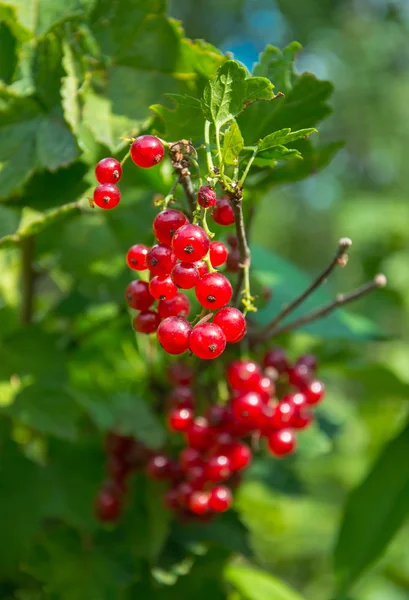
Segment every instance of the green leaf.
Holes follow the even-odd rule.
[[[72,132],[77,133],[81,122],[81,107],[79,98],[80,90],[84,75],[76,55],[71,45],[67,39],[64,39],[62,43],[63,53],[62,62],[66,75],[62,77],[61,86],[61,94],[62,104],[65,120],[70,125]]]
[[[303,600],[301,595],[281,580],[271,574],[251,566],[241,561],[235,560],[227,565],[224,574],[226,580],[247,600]]]
[[[269,174],[271,174],[270,168],[272,168],[276,166],[277,161],[284,160],[289,160],[298,159],[297,162],[303,157],[300,151],[296,149],[290,149],[283,146],[276,146],[257,155],[257,157],[255,160],[254,165],[260,167],[269,167]]]
[[[253,315],[258,324],[264,327],[275,317],[283,306],[287,304],[308,287],[311,282],[311,277],[304,273],[300,269],[269,250],[260,246],[252,245],[252,267],[259,281],[272,290],[272,299]],[[299,329],[327,338],[353,339],[358,340],[378,339],[382,336],[379,328],[365,317],[354,314],[345,310],[338,310],[326,317]],[[320,306],[329,302],[334,297],[324,288],[319,288],[289,317],[282,322],[285,323]]]
[[[238,157],[244,145],[244,142],[239,128],[236,121],[232,121],[232,122],[227,130],[224,135],[223,146],[223,158],[225,163],[229,165],[236,165],[237,163]]]
[[[297,42],[293,42],[281,51],[279,48],[268,45],[264,51],[260,56],[259,62],[254,66],[253,75],[267,77],[273,83],[277,91],[287,94],[291,90],[293,81],[293,68],[295,56],[303,47]]]
[[[12,78],[17,64],[17,42],[10,29],[5,23],[0,22],[0,79],[7,84],[11,83]]]
[[[345,592],[383,552],[409,514],[409,463],[401,458],[409,455],[409,425],[407,425],[399,435],[388,443],[381,453],[373,467],[358,487],[352,491],[346,503],[335,553],[335,565],[340,592]]]
[[[271,149],[277,146],[284,145],[288,144],[297,140],[301,138],[305,138],[313,133],[318,131],[314,128],[310,128],[292,132],[290,128],[285,128],[271,134],[260,140],[257,145],[260,153]]]
[[[203,138],[204,120],[200,101],[193,97],[174,94],[166,94],[173,102],[175,108],[171,109],[159,104],[152,105],[150,108],[159,118],[162,122],[167,139],[175,141],[182,139],[188,138],[193,141],[199,140]]]

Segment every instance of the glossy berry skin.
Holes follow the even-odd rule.
[[[177,293],[172,299],[168,300],[160,301],[158,305],[158,312],[161,318],[165,319],[172,316],[187,317],[190,311],[190,304],[189,300],[185,294],[181,293]]]
[[[265,403],[268,403],[275,393],[275,385],[273,381],[267,376],[263,376],[259,381],[254,387],[253,390],[260,395]]]
[[[213,310],[221,308],[230,302],[233,292],[232,287],[228,279],[223,275],[217,272],[213,272],[205,275],[201,278],[195,289],[197,299],[203,307]]]
[[[190,289],[196,286],[200,278],[199,271],[194,263],[184,262],[179,262],[173,267],[171,275],[172,279],[176,286],[183,289]]]
[[[189,340],[193,328],[187,320],[181,317],[168,317],[160,323],[157,333],[158,341],[167,353],[174,355],[179,355],[186,351],[189,347]]]
[[[191,388],[179,385],[171,391],[168,397],[170,404],[178,406],[180,408],[189,408],[193,409],[195,402],[195,398],[193,392]]]
[[[109,157],[105,158],[98,162],[95,169],[95,174],[97,181],[101,184],[109,183],[112,184],[116,184],[120,179],[122,175],[122,167],[120,163],[114,158]]]
[[[148,269],[146,259],[149,249],[148,247],[142,244],[134,244],[128,251],[126,258],[127,265],[132,269],[138,271],[142,271]]]
[[[306,354],[299,357],[295,364],[296,367],[301,364],[306,365],[309,370],[309,371],[314,372],[316,371],[318,366],[318,362],[316,356],[315,356],[311,354]]]
[[[167,277],[171,272],[177,260],[175,255],[170,246],[162,244],[155,244],[149,251],[147,255],[147,264],[148,268],[152,274],[162,277]]]
[[[169,413],[168,418],[168,426],[171,431],[178,432],[186,432],[190,427],[193,423],[193,411],[187,408],[180,408],[176,407]]]
[[[169,276],[164,278],[158,276],[154,276],[149,283],[149,290],[151,294],[155,299],[160,300],[168,300],[176,296],[178,289]]]
[[[308,405],[315,405],[319,403],[323,398],[325,394],[325,388],[324,383],[318,380],[312,380],[302,390],[306,397]]]
[[[232,249],[229,253],[226,262],[226,270],[227,272],[236,273],[240,270],[240,253],[238,249]]]
[[[294,408],[296,413],[302,409],[306,408],[307,403],[307,399],[305,395],[306,394],[300,393],[302,392],[298,392],[293,394],[289,394],[283,398],[283,401],[286,401],[290,403]]]
[[[214,439],[213,433],[210,428],[208,422],[204,417],[198,417],[194,419],[193,424],[186,434],[187,444],[192,448],[199,450],[206,450],[210,448]]]
[[[227,511],[231,507],[232,503],[232,495],[230,490],[225,486],[217,486],[211,490],[210,494],[209,503],[209,509],[217,513],[221,513]]]
[[[228,479],[232,473],[231,465],[230,461],[228,457],[224,455],[216,455],[209,457],[205,464],[205,476],[207,481],[215,482],[219,482]]]
[[[109,210],[115,208],[119,203],[121,198],[121,194],[119,189],[116,185],[109,183],[104,183],[97,186],[94,191],[93,198],[94,203],[100,208],[105,210]]]
[[[133,326],[134,330],[140,333],[149,334],[153,333],[157,330],[160,323],[160,317],[156,311],[146,310],[147,311],[142,311],[134,318],[133,322]]]
[[[163,480],[171,478],[172,468],[172,463],[168,456],[164,454],[159,453],[152,456],[148,462],[147,467],[147,473],[150,478],[157,480]]]
[[[233,249],[238,247],[238,241],[236,236],[232,234],[229,234],[227,237],[227,244]]]
[[[165,209],[156,216],[153,222],[153,231],[155,236],[159,242],[170,246],[174,234],[179,228],[188,223],[188,219],[186,215],[180,211],[175,209]]]
[[[223,226],[227,226],[231,225],[235,222],[233,209],[232,209],[230,201],[228,197],[223,197],[218,199],[212,215],[214,221],[218,224]]]
[[[210,243],[210,261],[213,267],[218,267],[224,264],[228,256],[228,251],[225,245],[222,242],[214,241]]]
[[[295,414],[291,421],[291,427],[298,430],[307,428],[313,421],[314,419],[313,415],[309,409],[305,408],[300,411],[295,413]]]
[[[114,486],[104,486],[99,492],[96,499],[95,506],[96,515],[98,519],[103,522],[113,522],[117,520],[120,514],[121,508],[121,501],[117,492],[115,492]]]
[[[189,500],[188,505],[189,509],[196,515],[202,515],[207,513],[209,509],[209,502],[210,496],[209,492],[201,491],[196,491],[192,493],[192,494]]]
[[[278,347],[276,347],[269,350],[265,355],[263,361],[264,368],[272,368],[276,370],[280,374],[287,370],[289,367],[289,363],[285,351]]]
[[[201,278],[209,272],[208,266],[205,261],[201,260],[193,263],[198,270],[200,278]]]
[[[190,337],[190,350],[197,356],[205,360],[210,360],[216,358],[222,354],[226,346],[226,338],[221,328],[217,325],[206,322],[208,323],[199,324],[194,327]]]
[[[261,397],[257,394],[253,392],[248,392],[237,397],[232,400],[232,411],[233,415],[238,421],[248,425],[254,429],[259,427],[263,422],[264,417],[263,408],[263,403]]]
[[[130,150],[131,158],[136,165],[143,168],[149,168],[154,166],[161,162],[164,156],[164,148],[162,142],[157,137],[150,135],[143,135],[135,139],[131,146]]]
[[[238,442],[233,442],[229,447],[225,449],[225,452],[228,457],[230,461],[230,465],[233,472],[238,472],[246,468],[250,464],[252,457],[252,453],[250,448],[246,444]]]
[[[281,429],[270,434],[267,439],[268,448],[272,455],[279,457],[284,456],[291,453],[295,450],[296,446],[296,439],[294,433],[291,429]]]
[[[191,224],[187,224],[178,229],[174,235],[172,241],[172,247],[175,254],[178,259],[184,262],[195,262],[204,258],[209,251],[210,241],[206,232],[199,226]]]
[[[136,310],[140,310],[144,311],[150,308],[154,301],[154,299],[149,290],[149,284],[146,282],[138,280],[133,280],[127,287],[125,291],[125,296],[128,306]]]
[[[184,362],[180,361],[171,364],[168,368],[167,373],[169,381],[174,385],[179,386],[188,386],[192,383],[194,376],[194,372],[191,366]]]
[[[223,331],[226,337],[227,342],[232,343],[238,342],[243,338],[246,333],[246,322],[242,312],[234,307],[224,307],[216,313],[213,319],[213,323],[219,326]]]
[[[198,204],[204,208],[208,208],[215,205],[217,200],[215,190],[210,186],[201,186],[198,192]]]
[[[268,428],[273,429],[281,429],[287,427],[291,424],[293,419],[295,415],[295,408],[293,404],[287,401],[283,400],[274,407],[273,412],[271,416],[268,421]]]
[[[288,370],[288,379],[290,384],[296,387],[301,388],[305,386],[309,381],[311,377],[309,368],[305,364],[301,363],[298,365],[293,367]]]
[[[227,371],[227,378],[230,385],[233,389],[243,392],[253,390],[259,383],[262,377],[260,366],[256,362],[248,360],[237,360],[229,364]]]

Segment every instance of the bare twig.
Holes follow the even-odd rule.
[[[245,311],[254,310],[252,306],[252,298],[250,292],[250,287],[249,276],[251,261],[251,254],[247,239],[242,206],[242,194],[239,193],[231,197],[231,204],[235,219],[237,242],[240,255],[240,267],[232,299],[234,304],[239,305],[241,296]],[[244,289],[242,294],[241,292],[244,283]]]
[[[36,274],[33,265],[35,250],[35,238],[31,236],[21,240],[22,264],[22,293],[21,316],[21,321],[23,325],[28,325],[32,322],[35,288]]]
[[[183,188],[189,205],[189,210],[192,216],[195,210],[196,204],[196,199],[193,185],[190,177],[190,173],[184,175],[180,174],[179,181]]]
[[[183,188],[188,202],[190,215],[192,217],[196,207],[196,198],[194,188],[191,179],[191,174],[189,170],[191,155],[197,156],[197,152],[192,144],[189,140],[182,140],[175,143],[170,147],[170,155],[175,172],[179,177],[179,181]]]

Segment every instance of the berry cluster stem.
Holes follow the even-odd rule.
[[[240,254],[240,268],[233,296],[233,303],[238,304],[241,295],[241,301],[244,306],[244,314],[250,311],[256,310],[253,304],[254,299],[251,295],[250,284],[250,276],[251,254],[247,239],[242,206],[242,194],[239,193],[231,197],[231,205],[234,213],[238,246]]]
[[[206,156],[207,164],[209,175],[210,177],[214,177],[215,173],[213,161],[211,152],[210,139],[210,127],[211,123],[210,122],[206,120],[205,122],[204,135],[206,152]]]

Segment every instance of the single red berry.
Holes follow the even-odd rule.
[[[303,429],[307,427],[311,422],[313,417],[312,416],[308,409],[307,399],[305,393],[298,392],[298,393],[286,395],[283,399],[283,401],[286,401],[291,404],[294,408],[294,414],[291,419],[290,424],[291,427],[297,429]]]
[[[153,231],[155,236],[159,242],[170,246],[174,234],[179,228],[188,223],[188,219],[186,215],[180,211],[175,209],[165,209],[156,216],[153,222]]]
[[[177,406],[180,408],[193,408],[195,403],[195,398],[193,392],[191,388],[180,385],[174,388],[171,392],[168,397],[169,402],[171,406]]]
[[[289,368],[289,364],[286,353],[283,349],[278,347],[274,347],[267,352],[264,357],[263,364],[265,368],[272,368],[276,370],[280,374],[287,370]]]
[[[306,407],[307,403],[307,399],[304,393],[298,392],[297,393],[291,394],[286,395],[283,399],[283,401],[286,401],[293,405],[296,412]]]
[[[209,271],[208,265],[207,265],[205,261],[201,260],[193,263],[198,270],[200,278],[207,274]]]
[[[167,372],[168,378],[170,382],[174,385],[188,386],[192,383],[194,376],[194,371],[192,367],[185,362],[179,361],[173,363],[169,365]]]
[[[205,464],[205,471],[206,481],[217,482],[225,480],[231,476],[232,472],[231,463],[229,458],[224,455],[214,455],[209,457]]]
[[[256,362],[248,360],[237,360],[229,364],[227,371],[227,378],[230,385],[234,390],[243,391],[251,391],[258,385],[262,377],[261,367]]]
[[[142,271],[147,269],[146,255],[147,256],[149,249],[148,247],[142,244],[134,244],[128,251],[126,257],[126,261],[129,267],[134,270]]]
[[[263,412],[263,402],[259,394],[252,392],[247,392],[237,397],[232,400],[232,412],[235,418],[240,422],[247,424],[254,429],[258,428],[262,424],[264,415]]]
[[[207,360],[216,358],[222,354],[226,346],[226,340],[225,335],[219,326],[206,322],[208,323],[199,324],[194,327],[190,337],[190,348],[193,353],[200,358]]]
[[[171,275],[173,283],[180,288],[185,289],[190,289],[196,286],[200,278],[199,271],[195,265],[195,263],[183,262],[179,262],[173,267]]]
[[[181,317],[168,317],[159,324],[157,335],[159,342],[166,352],[173,355],[179,355],[186,351],[189,347],[189,341],[192,330],[193,329],[190,323],[185,319]]]
[[[230,302],[233,292],[232,287],[228,279],[223,275],[216,272],[212,272],[203,276],[198,283],[195,290],[197,299],[203,307],[210,309],[216,309],[221,308]]]
[[[300,411],[295,413],[295,414],[291,421],[291,427],[295,429],[304,429],[308,427],[313,421],[314,417],[311,411],[305,408]]]
[[[288,370],[288,379],[290,384],[296,387],[301,388],[308,384],[308,383],[311,378],[311,373],[307,365],[301,363],[298,365],[293,367]]]
[[[152,456],[148,462],[147,467],[147,475],[153,479],[159,480],[170,479],[172,472],[172,463],[170,459],[167,455],[161,453],[157,453]]]
[[[226,262],[226,270],[227,272],[236,273],[240,270],[240,253],[238,249],[232,249],[229,253]]]
[[[186,471],[195,467],[202,465],[202,455],[199,450],[192,447],[185,447],[180,453],[179,458],[182,469]]]
[[[215,190],[210,186],[201,186],[198,192],[198,201],[199,205],[205,208],[211,207],[215,205],[217,200]]]
[[[97,180],[100,184],[104,184],[109,183],[113,184],[117,183],[120,179],[122,175],[122,167],[120,163],[114,158],[108,157],[100,160],[96,166],[95,171],[95,175]]]
[[[186,432],[186,437],[188,445],[193,448],[199,450],[205,450],[210,448],[212,444],[214,438],[213,433],[210,428],[208,422],[205,418],[201,417],[196,417],[190,429]]]
[[[228,457],[230,461],[231,468],[233,472],[237,472],[242,470],[246,468],[250,463],[252,458],[252,452],[250,448],[246,444],[239,442],[233,442],[229,447],[225,449],[225,452]]]
[[[178,509],[179,505],[179,493],[177,488],[171,488],[165,492],[164,499],[164,501],[165,507],[172,511],[174,511]]]
[[[208,408],[206,413],[206,417],[209,423],[212,427],[217,428],[222,432],[224,428],[229,423],[231,415],[229,409],[225,406],[214,404]]]
[[[142,311],[134,318],[133,322],[133,326],[134,330],[140,333],[150,334],[156,332],[160,323],[160,317],[156,311],[146,310],[147,311]]]
[[[267,376],[263,376],[256,385],[255,384],[252,390],[259,394],[262,397],[263,401],[267,403],[274,396],[275,390],[275,385],[273,381]]]
[[[311,354],[306,354],[299,357],[295,364],[296,367],[301,364],[306,365],[308,369],[312,372],[316,372],[318,365],[317,357]]]
[[[175,297],[178,291],[177,286],[173,282],[170,276],[163,278],[158,276],[154,276],[151,280],[149,284],[149,290],[151,294],[155,299],[160,300],[168,300]]]
[[[272,454],[277,457],[283,456],[291,453],[295,450],[296,444],[296,440],[294,432],[290,429],[283,429],[276,431],[272,432],[268,437],[268,448],[271,453]]]
[[[113,522],[117,520],[121,511],[121,500],[117,491],[114,486],[104,486],[99,492],[96,498],[95,507],[97,519],[103,522]]]
[[[168,425],[170,430],[176,432],[183,432],[187,431],[193,422],[193,411],[187,408],[182,408],[176,407],[169,413],[168,418]]]
[[[204,465],[200,464],[189,468],[185,472],[186,479],[191,483],[195,490],[203,490],[207,482],[207,478],[206,480]]]
[[[127,287],[125,291],[125,296],[128,306],[136,310],[148,310],[155,300],[149,291],[149,284],[146,282],[138,280],[133,280]]]
[[[226,197],[221,197],[223,198],[218,199],[212,215],[214,221],[218,224],[223,226],[227,226],[232,225],[235,221],[233,209],[232,209],[230,200]]]
[[[291,403],[282,399],[274,408],[271,416],[268,421],[267,426],[270,429],[281,429],[287,427],[291,424],[295,414],[295,406]]]
[[[323,399],[325,392],[325,387],[323,382],[318,380],[312,380],[302,390],[306,397],[308,405],[314,405],[319,403]]]
[[[162,142],[157,137],[150,135],[142,135],[135,139],[130,148],[131,158],[136,165],[143,168],[150,168],[161,162],[164,156],[164,148]]]
[[[210,242],[210,260],[213,267],[218,267],[222,265],[226,260],[228,255],[228,251],[226,247],[223,243],[218,241]]]
[[[188,504],[189,509],[195,514],[200,515],[207,513],[209,509],[209,505],[210,493],[203,491],[194,491],[190,497]]]
[[[162,277],[167,277],[171,272],[177,260],[175,255],[170,246],[162,244],[155,244],[149,251],[147,255],[147,264],[148,268],[152,274]]]
[[[227,243],[232,249],[238,247],[238,241],[236,236],[232,234],[229,234],[227,237]]]
[[[210,510],[219,513],[227,511],[231,507],[232,503],[232,495],[230,490],[225,486],[217,486],[211,490],[210,494],[209,505]]]
[[[243,338],[246,333],[246,322],[242,312],[236,308],[230,307],[224,307],[216,313],[213,319],[213,323],[219,326],[223,331],[226,337],[227,342],[232,343],[238,342]]]
[[[116,185],[109,183],[102,183],[95,188],[93,196],[93,200],[96,205],[100,208],[107,210],[115,208],[119,203],[121,198],[121,194],[119,189]]]
[[[158,312],[160,317],[164,319],[171,316],[187,317],[190,311],[190,304],[189,300],[185,294],[181,293],[177,293],[172,299],[168,300],[160,301],[158,305]]]
[[[209,252],[210,241],[208,235],[199,225],[187,224],[178,229],[174,235],[172,241],[172,248],[177,258],[182,261],[189,262],[195,262],[200,260]]]

